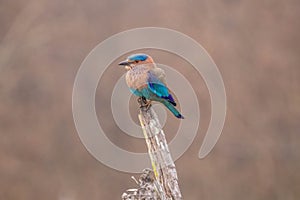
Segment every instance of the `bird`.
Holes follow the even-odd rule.
[[[164,70],[156,66],[154,62],[152,57],[143,53],[131,54],[126,60],[119,63],[120,66],[123,66],[127,70],[125,78],[130,91],[135,95],[142,99],[147,105],[151,105],[151,101],[156,101],[161,103],[173,113],[175,117],[180,119],[184,119],[184,116],[174,107],[177,105],[173,97],[169,92],[167,87],[165,74]]]

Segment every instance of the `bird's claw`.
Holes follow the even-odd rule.
[[[151,101],[147,101],[145,97],[139,97],[138,100],[137,100],[140,105],[140,108],[146,108],[147,111],[151,106]]]

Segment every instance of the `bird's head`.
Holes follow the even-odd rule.
[[[140,53],[138,54],[134,54],[129,56],[126,60],[119,63],[119,65],[126,67],[124,68],[128,70],[129,70],[138,65],[145,64],[153,63],[153,59],[148,55]]]

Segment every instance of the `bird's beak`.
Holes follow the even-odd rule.
[[[127,61],[123,61],[121,62],[117,65],[125,66],[129,66],[131,64]]]

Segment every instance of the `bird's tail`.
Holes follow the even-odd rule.
[[[184,118],[180,113],[169,101],[165,100],[161,102],[174,114],[177,118],[184,119]]]

